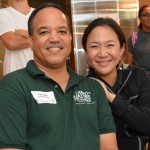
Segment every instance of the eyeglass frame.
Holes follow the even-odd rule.
[[[150,14],[148,13],[144,13],[146,14],[143,14],[140,16],[146,19],[150,18]]]

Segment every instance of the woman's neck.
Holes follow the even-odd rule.
[[[147,27],[143,26],[142,29],[143,32],[150,32],[150,27]]]
[[[115,82],[116,84],[117,78],[117,71],[110,74],[106,75],[99,75],[101,78],[111,86],[114,86]]]

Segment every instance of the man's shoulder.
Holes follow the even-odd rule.
[[[27,77],[27,72],[25,68],[22,69],[20,69],[7,74],[1,79],[1,83],[3,83],[7,84],[8,82],[8,84],[12,83],[16,83],[15,82],[20,80],[21,81],[23,77],[24,79],[26,75]]]
[[[91,91],[95,91],[96,93],[96,90],[101,91],[102,88],[99,82],[94,79],[86,77],[82,77],[82,79],[81,86],[82,86],[91,90]]]
[[[81,75],[78,74],[70,69],[69,70],[69,71],[73,77],[73,78],[77,79],[82,82],[87,84],[92,83],[96,83],[98,82],[88,77]]]
[[[92,89],[92,90],[96,88],[99,88],[100,87],[100,83],[97,83],[99,82],[95,80],[84,76],[82,75],[80,75],[75,72],[71,70],[71,72],[69,69],[69,71],[71,74],[71,76],[74,83],[76,81],[79,85],[79,86]]]
[[[1,8],[0,10],[0,14],[8,14],[11,10],[11,8],[9,7],[5,8]]]
[[[12,16],[14,13],[13,9],[10,7],[6,7],[8,8],[4,8],[0,9],[0,16],[2,24],[4,22],[6,22],[6,20],[10,20],[8,21],[12,20]]]
[[[0,11],[0,16],[4,15],[7,11],[6,8],[1,8]]]

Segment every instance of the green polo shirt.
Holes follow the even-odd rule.
[[[73,72],[69,69],[70,78],[65,92],[63,92],[59,85],[51,79],[45,76],[45,74],[39,70],[36,66],[33,61],[30,61],[25,68],[14,72],[7,75],[1,80],[0,85],[0,148],[18,148],[28,150],[99,150],[99,135],[107,133],[115,132],[115,126],[113,120],[112,114],[103,90],[97,81],[87,78],[82,77]]]

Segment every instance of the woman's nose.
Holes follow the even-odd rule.
[[[98,56],[101,57],[106,57],[108,55],[107,50],[103,47],[101,47],[98,52]]]

